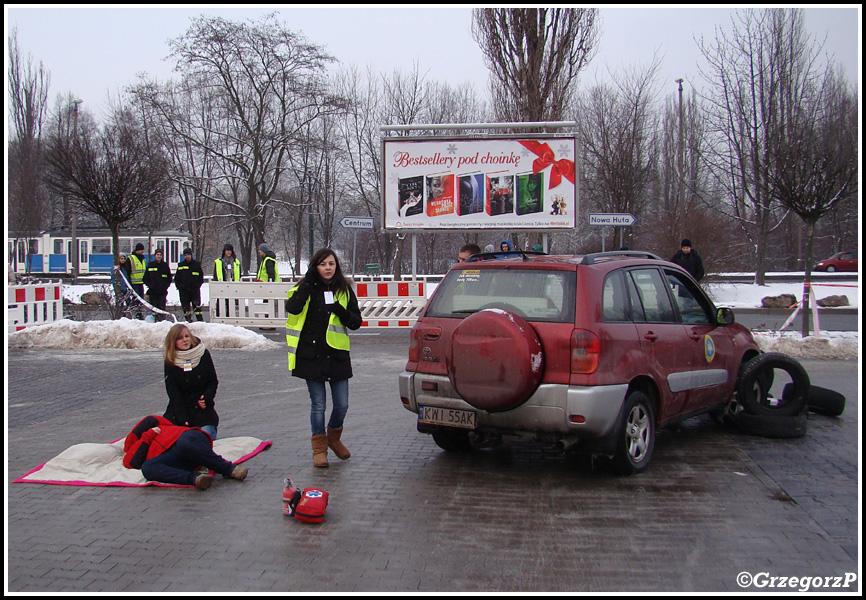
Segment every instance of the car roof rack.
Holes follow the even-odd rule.
[[[465,262],[472,262],[504,258],[512,258],[520,256],[525,260],[528,260],[528,256],[546,256],[547,253],[539,251],[507,250],[509,251],[499,251],[474,254],[467,258]]]
[[[585,265],[591,265],[597,262],[601,262],[618,258],[642,258],[663,261],[664,259],[652,253],[644,251],[616,250],[618,251],[612,251],[593,253],[585,255],[580,264]]]

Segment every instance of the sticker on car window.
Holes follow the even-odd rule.
[[[475,282],[479,281],[480,275],[480,270],[467,270],[462,271],[457,277],[457,282]]]

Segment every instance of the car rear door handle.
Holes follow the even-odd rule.
[[[658,339],[658,336],[652,332],[649,332],[644,335],[644,338],[650,341],[654,341]]]
[[[690,334],[690,338],[694,341],[696,341],[696,342],[701,340],[702,336],[698,334]]]

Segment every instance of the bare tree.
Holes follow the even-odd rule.
[[[29,55],[25,60],[18,44],[17,29],[13,29],[9,38],[8,95],[11,127],[8,152],[9,182],[8,213],[10,225],[15,233],[26,238],[38,233],[43,227],[47,196],[42,185],[43,161],[42,129],[47,113],[47,98],[50,76],[41,63],[36,67]]]
[[[75,136],[58,135],[50,142],[46,157],[49,168],[46,178],[49,186],[59,193],[70,198],[80,207],[100,217],[111,231],[114,251],[114,263],[118,265],[119,228],[163,200],[169,194],[168,162],[162,152],[148,144],[141,125],[130,110],[117,108],[108,123],[99,131],[86,129]]]
[[[803,87],[804,93],[788,106],[784,123],[776,131],[771,141],[773,168],[768,176],[773,197],[801,217],[806,227],[805,252],[805,287],[803,300],[808,309],[808,291],[811,278],[814,234],[817,222],[843,201],[856,196],[858,171],[857,102],[841,77],[829,69],[824,79],[819,85],[807,85]],[[809,332],[808,311],[804,311],[802,331],[804,338]]]
[[[657,58],[645,69],[635,69],[615,77],[613,85],[598,84],[579,99],[579,141],[584,157],[582,163],[583,175],[581,183],[585,208],[614,213],[630,213],[639,218],[648,203],[650,186],[655,176],[657,156],[655,112],[653,106],[654,79],[660,64]]]
[[[596,50],[600,33],[598,9],[589,8],[473,8],[472,35],[484,54],[486,64],[492,73],[490,85],[492,102],[497,118],[504,121],[527,122],[558,121],[564,118],[571,94],[571,87],[580,71],[586,66]]]
[[[805,33],[802,9],[738,10],[732,20],[732,31],[726,34],[718,28],[713,42],[700,41],[699,46],[710,67],[703,75],[709,86],[705,97],[713,143],[706,157],[717,181],[730,199],[732,211],[754,251],[757,284],[763,285],[766,268],[768,237],[783,222],[785,211],[779,204],[771,189],[770,176],[774,168],[772,144],[810,79],[814,77],[815,58],[820,49]]]
[[[172,56],[177,62],[177,69],[187,81],[192,82],[217,94],[219,101],[213,106],[222,124],[216,131],[200,126],[189,127],[182,117],[170,111],[160,96],[151,97],[151,101],[169,123],[173,134],[183,137],[202,152],[210,151],[219,163],[221,184],[209,199],[223,206],[222,215],[233,220],[241,245],[243,265],[248,269],[253,247],[265,241],[266,232],[287,166],[287,153],[294,136],[308,123],[322,115],[341,110],[344,102],[330,94],[324,75],[325,66],[333,60],[320,46],[310,43],[302,36],[289,30],[270,13],[258,21],[239,23],[216,17],[196,17],[184,35],[170,41]]]

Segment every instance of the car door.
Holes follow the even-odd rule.
[[[736,372],[731,365],[733,358],[733,346],[727,329],[716,325],[713,306],[693,280],[686,275],[674,269],[664,269],[665,277],[680,320],[685,328],[687,337],[683,351],[689,353],[691,358],[691,372],[687,380],[682,383],[688,387],[687,412],[697,411],[707,406],[724,402],[731,384],[729,379]]]
[[[684,326],[679,322],[660,269],[654,267],[638,267],[627,270],[630,292],[632,316],[642,351],[646,357],[650,372],[660,391],[660,396],[657,419],[663,421],[687,410],[690,375],[692,369],[693,353],[688,350],[688,338]]]

